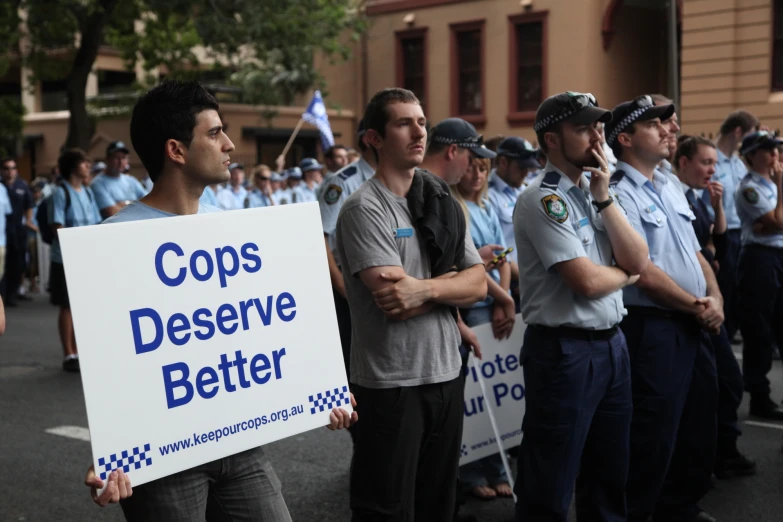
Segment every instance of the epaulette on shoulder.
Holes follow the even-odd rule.
[[[614,172],[610,178],[610,186],[615,186],[622,180],[625,175],[625,172],[621,170],[618,170]]]
[[[560,179],[561,175],[555,171],[550,171],[545,174],[543,180],[542,178],[541,187],[553,190],[556,190],[559,184]]]
[[[358,172],[358,168],[354,165],[347,167],[341,171],[338,175],[338,177],[344,180],[354,175]]]

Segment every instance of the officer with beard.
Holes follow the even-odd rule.
[[[647,265],[648,248],[640,235],[633,230],[609,188],[610,172],[601,144],[600,123],[611,121],[611,112],[598,107],[592,94],[565,92],[546,99],[538,109],[534,126],[539,143],[549,160],[543,171],[520,196],[515,208],[514,227],[519,256],[521,311],[527,328],[520,358],[526,387],[526,410],[523,422],[524,435],[518,455],[516,521],[566,521],[575,483],[577,515],[580,520],[624,521],[626,517],[625,488],[628,472],[630,427],[632,411],[629,357],[624,335],[618,326],[624,315],[622,289],[634,283]]]

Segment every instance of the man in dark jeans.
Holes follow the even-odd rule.
[[[7,216],[6,225],[7,242],[6,255],[6,267],[4,280],[5,284],[0,286],[4,291],[7,306],[12,307],[16,306],[19,295],[19,290],[26,267],[27,229],[37,231],[33,221],[33,198],[28,184],[18,177],[17,165],[14,158],[9,157],[3,159],[0,163],[0,175],[6,187],[13,212]]]
[[[365,110],[366,140],[379,156],[377,173],[346,200],[337,222],[336,253],[341,262],[352,320],[351,380],[360,410],[351,473],[351,505],[353,522],[402,521],[452,522],[463,420],[463,390],[459,349],[460,338],[452,307],[467,306],[486,298],[485,269],[464,224],[464,217],[443,181],[428,172],[415,169],[423,160],[427,134],[426,121],[418,99],[408,90],[387,88],[374,96]],[[440,207],[420,222],[412,218],[419,193],[411,188],[425,186],[439,195]],[[434,233],[443,249],[436,257],[425,238]],[[456,226],[448,229],[440,219],[451,216]],[[436,278],[442,266],[457,268]]]

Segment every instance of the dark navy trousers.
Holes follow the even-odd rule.
[[[725,235],[726,241],[726,247],[724,251],[717,254],[722,254],[718,260],[720,268],[716,276],[724,302],[724,309],[725,323],[729,339],[733,338],[740,326],[738,291],[738,271],[741,247],[741,230],[728,230]]]
[[[739,294],[741,310],[740,320],[743,339],[743,372],[746,392],[759,394],[770,394],[770,385],[767,375],[772,366],[773,344],[783,347],[783,249],[756,245],[751,245],[743,248],[740,264]]]
[[[633,398],[633,418],[631,426],[631,453],[627,494],[629,522],[646,521],[651,515],[655,521],[677,522],[689,519],[699,513],[698,502],[708,490],[714,466],[716,447],[716,415],[718,392],[715,357],[709,336],[701,330],[695,320],[677,316],[651,315],[651,310],[629,308],[629,314],[620,325],[627,339],[631,363]]]
[[[731,454],[736,448],[736,440],[741,434],[738,423],[738,410],[742,401],[744,387],[742,373],[730,343],[726,328],[722,326],[720,335],[711,335],[711,341],[714,348],[719,390],[717,413],[717,456]]]
[[[574,338],[557,330],[531,326],[527,329],[521,355],[526,389],[526,410],[523,422],[523,437],[518,456],[518,476],[514,491],[518,497],[515,521],[520,522],[566,522],[575,484],[578,520],[610,522],[626,521],[626,501],[625,497],[629,454],[629,434],[632,411],[631,396],[630,363],[624,335],[619,329],[608,339]]]

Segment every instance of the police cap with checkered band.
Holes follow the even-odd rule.
[[[491,159],[496,157],[496,154],[484,145],[482,135],[478,134],[474,126],[468,122],[460,118],[447,118],[436,125],[429,131],[429,139],[430,143],[438,143],[447,145],[456,144],[459,148],[464,148],[469,150],[478,157]]]
[[[647,95],[642,95],[631,101],[624,102],[615,107],[612,111],[613,117],[610,123],[607,124],[605,130],[606,141],[609,146],[613,146],[620,134],[630,127],[633,123],[647,121],[658,118],[662,121],[669,120],[675,111],[675,107],[672,104],[656,106],[651,96]]]
[[[612,119],[612,112],[599,107],[596,99],[592,94],[568,91],[551,96],[542,102],[537,111],[534,127],[536,133],[542,132],[563,121],[568,121],[578,125],[584,125],[598,122],[609,123]]]

